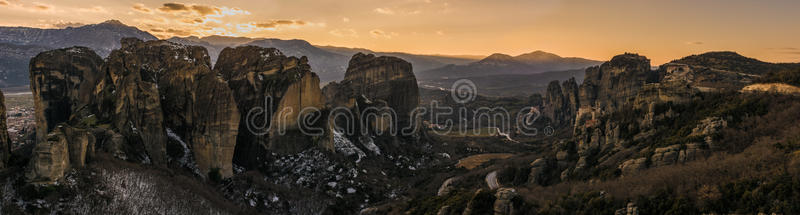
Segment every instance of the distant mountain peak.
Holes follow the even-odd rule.
[[[509,55],[500,53],[495,53],[485,58],[484,60],[513,60],[513,57]]]
[[[551,53],[546,52],[539,50],[533,52],[520,55],[515,57],[515,59],[522,61],[528,62],[535,61],[549,61],[561,59],[562,57],[558,55]]]
[[[116,25],[123,26],[128,26],[126,25],[120,21],[118,20],[110,19],[112,20],[108,20],[101,23],[100,24]]]

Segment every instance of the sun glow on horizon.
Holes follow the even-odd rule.
[[[379,51],[403,52],[419,54],[462,55],[488,56],[493,53],[516,55],[541,50],[565,56],[604,60],[623,52],[635,52],[651,58],[654,66],[685,56],[711,51],[735,51],[747,56],[770,62],[800,62],[800,41],[795,38],[800,32],[795,21],[800,19],[800,15],[794,10],[800,7],[799,1],[777,0],[755,2],[744,0],[712,0],[699,2],[688,0],[664,1],[636,1],[614,0],[598,2],[581,2],[569,0],[533,0],[527,1],[505,0],[490,2],[474,0],[399,0],[387,1],[351,0],[340,2],[303,0],[299,1],[285,1],[273,0],[256,2],[237,0],[223,2],[205,1],[182,2],[147,0],[137,2],[117,1],[92,2],[75,0],[26,2],[18,0],[0,0],[0,25],[46,28],[59,28],[72,27],[115,19],[148,32],[161,39],[192,36],[200,37],[213,35],[306,40],[313,44],[363,48]]]

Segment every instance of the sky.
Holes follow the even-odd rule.
[[[627,52],[639,53],[651,59],[653,65],[659,65],[684,56],[712,51],[735,51],[746,56],[770,62],[800,62],[800,1],[794,0],[514,0],[281,0],[174,1],[154,0],[125,1],[54,0],[0,0],[0,26],[23,26],[45,28],[60,28],[98,23],[112,18],[149,32],[162,39],[174,36],[201,36],[218,35],[308,40],[311,44],[366,48],[376,51],[394,51],[421,54],[471,55],[489,55],[493,53],[516,55],[541,50],[565,56],[607,60],[615,55]]]

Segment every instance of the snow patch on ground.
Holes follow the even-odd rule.
[[[371,151],[377,155],[381,155],[381,151],[379,147],[375,144],[373,138],[369,137],[365,137],[367,138],[362,139],[361,144],[367,149]]]
[[[201,173],[197,165],[192,156],[192,152],[189,148],[188,144],[183,141],[181,137],[174,133],[170,128],[166,128],[166,131],[168,138],[172,139],[178,142],[181,146],[183,150],[183,156],[178,159],[178,163],[183,167],[191,169],[193,173],[194,173],[202,177],[206,176]]]
[[[334,136],[334,147],[336,151],[343,154],[347,156],[357,155],[358,157],[357,163],[360,162],[363,157],[366,157],[366,154],[348,139],[344,136],[342,132],[334,130],[333,132]]]

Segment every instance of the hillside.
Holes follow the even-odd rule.
[[[95,51],[102,56],[107,56],[112,50],[120,48],[119,40],[126,37],[132,37],[144,40],[153,40],[158,39],[149,33],[127,25],[115,20],[110,20],[105,22],[77,27],[69,27],[62,29],[43,29],[24,27],[0,27],[0,76],[2,76],[0,87],[22,86],[29,84],[28,63],[30,59],[40,52],[47,50],[76,46],[88,47]]]
[[[493,54],[479,61],[463,65],[448,65],[443,67],[422,72],[419,75],[421,80],[428,80],[432,79],[473,77],[493,75],[510,74],[531,74],[555,71],[561,71],[578,69],[582,69],[599,64],[599,62],[591,60],[579,58],[563,57],[553,54],[541,51],[535,51],[535,52],[514,56],[503,54]]]

